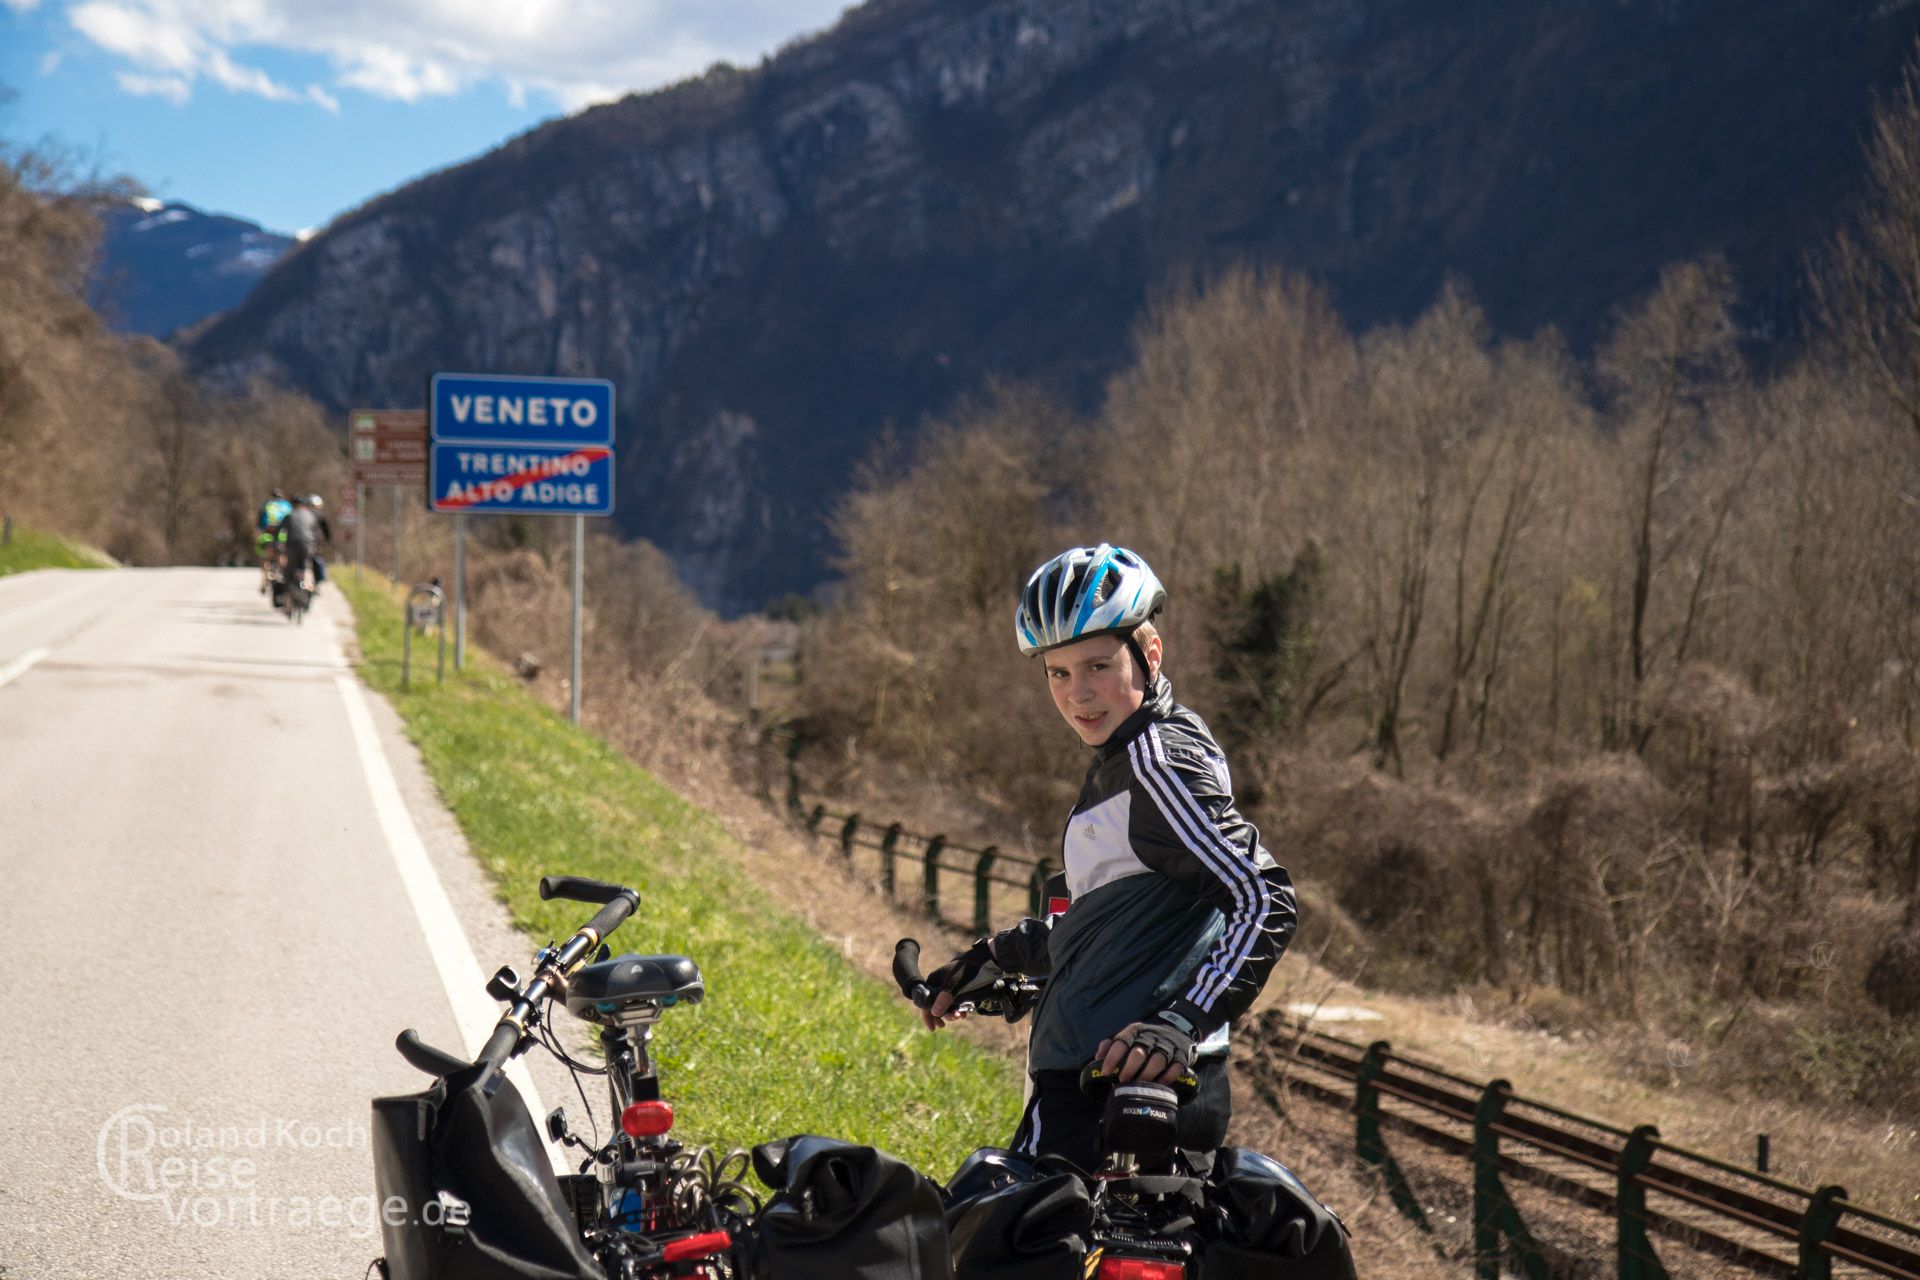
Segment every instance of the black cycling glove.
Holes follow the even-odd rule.
[[[958,996],[976,986],[985,985],[1003,976],[1003,972],[994,960],[988,940],[982,939],[947,963],[934,970],[926,979],[929,989],[936,992],[946,991]]]
[[[1162,1021],[1148,1021],[1136,1025],[1125,1038],[1117,1038],[1118,1042],[1142,1049],[1150,1059],[1157,1052],[1164,1056],[1169,1066],[1178,1063],[1190,1070],[1195,1062],[1195,1045],[1192,1037]]]

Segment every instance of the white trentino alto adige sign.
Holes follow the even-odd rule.
[[[614,386],[608,380],[440,373],[432,378],[429,397],[430,453],[429,495],[431,509],[442,512],[578,515],[610,515],[613,509]]]

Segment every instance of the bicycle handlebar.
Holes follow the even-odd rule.
[[[621,894],[632,891],[607,882],[572,876],[543,876],[539,883],[539,895],[544,900],[560,898],[595,904],[607,904]]]
[[[531,1041],[529,1027],[538,1023],[540,1003],[563,988],[601,942],[631,916],[640,902],[636,889],[578,877],[555,876],[542,878],[539,887],[542,899],[562,898],[603,904],[598,912],[563,944],[542,949],[532,978],[512,994],[511,1000],[473,1064],[484,1068],[479,1079],[483,1083]],[[411,1029],[401,1034],[395,1045],[410,1064],[434,1075],[444,1075],[468,1065],[448,1053],[425,1045]]]
[[[408,1028],[396,1038],[396,1048],[409,1064],[431,1075],[443,1076],[465,1068],[470,1064],[455,1055],[426,1044],[414,1029]]]
[[[952,993],[955,998],[948,1014],[970,1012],[1016,1020],[1027,1012],[1038,998],[1040,986],[1033,980],[1009,974],[992,965],[983,968],[971,983]],[[937,993],[919,972],[920,946],[916,939],[906,938],[897,942],[892,969],[894,978],[903,995],[919,1008],[929,1010]]]
[[[916,939],[906,938],[897,942],[892,966],[893,976],[903,995],[917,1007],[924,1009],[931,1005],[934,994],[924,981],[919,965],[920,947]]]

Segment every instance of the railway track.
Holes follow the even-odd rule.
[[[1482,1276],[1497,1276],[1502,1255],[1511,1255],[1526,1274],[1545,1278],[1549,1266],[1507,1191],[1508,1182],[1538,1188],[1568,1202],[1614,1216],[1620,1280],[1650,1280],[1681,1269],[1682,1255],[1702,1255],[1712,1274],[1838,1280],[1920,1280],[1920,1228],[1847,1201],[1840,1187],[1804,1188],[1661,1141],[1651,1125],[1629,1130],[1514,1094],[1504,1081],[1476,1082],[1392,1050],[1385,1042],[1363,1044],[1319,1031],[1276,1011],[1260,1019],[1255,1057],[1269,1084],[1355,1114],[1357,1154],[1380,1169],[1401,1212],[1422,1221],[1422,1213],[1384,1139],[1388,1129],[1461,1161],[1461,1172],[1474,1182],[1476,1242]]]

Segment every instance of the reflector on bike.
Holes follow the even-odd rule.
[[[724,1252],[730,1248],[732,1242],[730,1234],[724,1230],[691,1236],[668,1243],[662,1249],[662,1260],[671,1263],[712,1256]]]
[[[1185,1280],[1186,1269],[1183,1263],[1143,1259],[1104,1257],[1100,1262],[1096,1280]]]
[[[644,1101],[630,1104],[621,1113],[620,1124],[625,1133],[634,1138],[661,1136],[670,1131],[674,1123],[674,1116],[670,1104],[660,1101]]]

